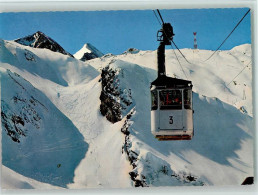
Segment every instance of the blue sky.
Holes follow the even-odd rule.
[[[157,49],[158,43],[156,40],[156,33],[160,26],[152,10],[140,10],[138,11],[99,11],[77,12],[57,12],[3,13],[0,14],[0,38],[7,40],[12,40],[32,34],[37,31],[41,31],[56,41],[67,51],[73,54],[81,48],[83,44],[88,42],[92,44],[104,53],[108,53],[119,54],[131,47],[143,50],[153,50]],[[173,26],[175,35],[174,40],[179,48],[193,48],[193,32],[196,31],[197,35],[198,48],[203,49],[215,50],[231,31],[242,17],[248,10],[248,8],[234,8],[230,9],[186,9],[160,10],[165,22],[170,22]],[[233,48],[235,46],[246,43],[251,43],[251,35],[250,12],[222,47],[222,50]]]

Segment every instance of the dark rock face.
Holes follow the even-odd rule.
[[[117,122],[121,120],[124,115],[125,117],[130,110],[133,104],[132,94],[131,93],[131,89],[126,89],[119,85],[120,79],[123,78],[123,71],[121,70],[110,68],[110,64],[116,62],[112,60],[109,65],[102,69],[100,82],[101,80],[102,84],[102,89],[100,97],[101,102],[100,107],[100,111],[103,116],[106,116],[107,120],[108,120],[113,123]]]
[[[146,182],[146,178],[142,173],[140,176],[141,179],[139,179],[139,174],[138,174],[136,169],[137,167],[136,163],[139,159],[138,158],[139,154],[131,149],[132,141],[131,143],[130,136],[130,132],[129,128],[131,124],[130,117],[135,113],[135,109],[133,109],[126,117],[125,123],[121,129],[121,131],[125,136],[125,140],[124,144],[122,148],[123,149],[122,152],[125,152],[130,163],[133,169],[131,172],[129,172],[130,177],[133,182],[135,187],[148,187],[148,185]]]
[[[122,117],[121,114],[121,106],[119,102],[117,100],[119,97],[120,93],[118,90],[118,86],[115,85],[114,82],[116,76],[116,72],[114,70],[110,70],[108,65],[106,68],[102,69],[101,77],[102,79],[102,89],[100,97],[101,103],[100,107],[100,111],[103,116],[106,116],[107,120],[108,120],[113,123],[120,121]]]
[[[83,57],[79,60],[85,61],[89,60],[100,57],[98,56],[94,53],[84,53]]]
[[[132,143],[130,128],[133,123],[134,122],[130,120],[136,111],[134,107],[126,116],[126,119],[123,126],[122,125],[121,131],[125,136],[125,141],[122,147],[122,153],[125,153],[129,162],[132,167],[132,171],[129,172],[129,175],[135,187],[148,187],[152,185],[154,180],[158,180],[160,175],[167,176],[167,178],[187,185],[202,186],[206,184],[198,178],[198,177],[188,173],[184,172],[180,172],[177,174],[172,170],[169,164],[164,161],[160,161],[158,165],[151,159],[160,159],[153,154],[148,157],[144,159],[141,157],[139,151],[137,152],[132,149],[133,141]],[[139,168],[145,170],[143,171],[139,171]]]
[[[130,48],[124,52],[122,53],[125,54],[136,54],[140,52],[141,51],[135,48]]]
[[[254,184],[254,177],[247,177],[243,182],[241,185],[250,185]]]
[[[19,112],[14,111],[10,110],[6,102],[2,100],[1,103],[1,117],[3,129],[6,131],[8,136],[10,136],[13,141],[16,142],[20,143],[20,137],[22,136],[26,137],[27,131],[27,127],[26,129],[27,124],[31,124],[33,126],[37,129],[40,129],[40,125],[41,117],[40,117],[35,109],[35,106],[38,105],[38,104],[32,96],[30,100],[29,100],[18,97],[13,97],[14,104],[22,104],[23,106],[22,110]]]
[[[13,74],[12,76],[11,72],[8,72],[9,77],[19,86],[21,87],[22,91],[22,93],[16,93],[16,95],[12,97],[11,101],[9,103],[4,100],[1,100],[1,115],[2,127],[4,131],[6,131],[7,135],[15,142],[20,143],[20,138],[22,137],[26,137],[27,135],[28,127],[33,127],[37,129],[40,129],[41,118],[38,113],[37,111],[37,107],[44,107],[45,109],[44,105],[37,100],[31,95],[27,97],[22,96],[27,93],[26,89],[21,83],[17,81],[15,77],[19,77],[19,75],[17,74]],[[16,108],[18,109],[13,109]]]
[[[54,52],[58,52],[68,56],[73,57],[73,55],[72,55],[66,51],[55,41],[49,37],[47,36],[43,33],[39,31],[31,35],[27,36],[26,37],[14,40],[16,42],[23,45],[28,46],[35,48],[43,48],[48,49]]]

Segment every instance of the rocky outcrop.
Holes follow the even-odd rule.
[[[131,116],[135,113],[135,109],[133,109],[126,117],[126,119],[122,128],[121,127],[121,131],[125,136],[125,140],[122,150],[127,155],[127,159],[128,159],[131,165],[133,170],[130,172],[129,173],[131,179],[134,183],[134,186],[137,187],[148,187],[148,186],[145,180],[145,177],[142,173],[141,175],[141,179],[139,179],[139,175],[135,169],[136,167],[137,169],[136,161],[137,163],[139,154],[131,149],[131,145],[132,145],[130,138],[130,132],[129,128],[132,123],[130,120]]]
[[[113,123],[114,123],[121,120],[122,115],[121,114],[121,105],[118,100],[120,94],[118,90],[118,85],[116,77],[116,71],[108,68],[110,67],[108,66],[104,68],[103,67],[101,75],[102,81],[102,89],[100,97],[101,102],[100,107],[100,111],[103,116],[106,116],[107,120],[108,120]]]
[[[73,57],[73,55],[72,55],[66,51],[55,41],[49,37],[47,36],[43,33],[39,31],[37,31],[37,32],[31,35],[27,36],[26,37],[14,40],[16,42],[23,45],[28,46],[35,48],[43,48],[48,49],[54,52],[56,52]]]
[[[199,177],[195,176],[190,173],[182,172],[177,173],[171,169],[170,165],[164,160],[156,156],[150,152],[142,155],[139,147],[139,151],[135,151],[133,145],[135,144],[132,140],[131,136],[130,128],[133,123],[134,122],[130,120],[135,113],[135,107],[127,115],[124,124],[121,129],[121,132],[125,135],[125,139],[124,144],[122,147],[122,152],[126,154],[129,162],[132,167],[132,171],[129,172],[129,175],[135,187],[144,187],[164,185],[159,179],[166,177],[169,182],[178,184],[182,185],[187,185],[202,186],[206,184],[201,181]]]
[[[106,116],[107,120],[108,120],[113,123],[117,122],[121,120],[123,115],[123,110],[126,110],[128,106],[132,105],[132,98],[130,92],[128,94],[128,90],[120,88],[119,81],[119,77],[120,71],[109,67],[110,64],[114,63],[114,61],[111,61],[109,65],[102,69],[101,75],[102,89],[100,97],[101,102],[100,107],[100,111],[103,116]],[[121,75],[123,74],[121,71]]]
[[[1,114],[2,128],[13,141],[20,143],[21,137],[26,137],[29,127],[33,127],[36,129],[40,129],[41,118],[37,111],[37,107],[42,107],[46,110],[45,106],[36,99],[31,95],[28,96],[28,93],[22,83],[21,83],[15,78],[20,76],[16,73],[14,74],[8,71],[8,75],[13,81],[16,84],[20,87],[22,93],[16,93],[10,101],[6,102],[5,100],[1,100]],[[26,96],[23,95],[26,94]]]

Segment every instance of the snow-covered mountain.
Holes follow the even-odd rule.
[[[1,175],[2,173],[2,178],[6,178],[3,180],[2,179],[1,187],[4,189],[40,189],[44,190],[49,189],[65,189],[60,187],[51,185],[46,183],[40,182],[36,180],[26,177],[4,166],[2,166]]]
[[[35,48],[43,48],[48,49],[54,52],[58,52],[68,56],[73,57],[71,54],[66,51],[55,41],[43,33],[39,31],[37,31],[37,32],[31,35],[21,38],[14,40],[14,41],[23,45],[28,46]]]
[[[95,47],[91,44],[89,43],[85,43],[87,44],[84,44],[82,48],[77,52],[74,55],[74,57],[78,59],[83,61],[90,60],[96,58],[102,57],[104,54],[101,52]]]
[[[81,134],[71,121],[46,97],[44,93],[33,87],[31,83],[18,74],[8,69],[1,68],[1,104],[2,138],[2,163],[9,168],[27,177],[43,182],[59,186],[65,187],[67,183],[72,182],[75,169],[87,151],[88,145]]]
[[[251,46],[247,44],[239,46],[227,51],[219,51],[210,60],[205,61],[214,51],[201,50],[181,49],[191,64],[178,55],[180,61],[189,80],[193,81],[194,117],[195,135],[191,141],[157,141],[150,132],[150,84],[157,76],[156,51],[148,51],[126,52],[121,55],[106,55],[86,62],[72,58],[67,55],[57,54],[49,50],[43,50],[24,46],[12,41],[0,40],[0,47],[2,146],[2,170],[12,175],[5,174],[2,178],[5,188],[27,188],[29,183],[33,188],[54,188],[58,187],[73,188],[88,188],[148,186],[223,185],[240,185],[246,177],[254,176],[253,157],[254,125],[253,127]],[[167,73],[169,76],[186,79],[184,74],[179,65],[173,50],[166,50]],[[230,82],[242,69],[243,71],[239,76]],[[13,175],[18,175],[14,182]]]

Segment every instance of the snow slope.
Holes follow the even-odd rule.
[[[195,135],[192,141],[174,141],[161,142],[154,139],[150,131],[150,101],[149,88],[145,87],[156,77],[156,71],[146,68],[142,68],[138,65],[125,62],[117,59],[111,66],[114,69],[120,71],[120,85],[127,90],[131,89],[134,102],[133,106],[136,108],[136,113],[132,116],[130,130],[131,149],[138,154],[137,167],[143,167],[147,168],[146,164],[156,165],[160,162],[159,169],[165,164],[154,158],[160,158],[170,163],[172,171],[177,173],[181,173],[180,178],[185,174],[198,176],[204,183],[214,185],[241,183],[245,175],[237,171],[243,170],[248,174],[253,175],[252,153],[253,155],[252,144],[253,128],[252,117],[243,113],[237,108],[218,99],[194,93],[194,107],[195,113],[194,115]],[[155,185],[175,185],[174,181],[168,182],[164,182],[164,178],[161,182],[159,176],[155,177],[151,176],[152,180],[148,184]],[[135,172],[140,175],[151,174],[158,171],[151,166],[148,170],[136,168]],[[218,170],[222,170],[220,174],[214,174],[214,166]],[[244,101],[248,104],[243,106],[250,108],[251,102]],[[211,86],[205,90],[214,90]],[[151,161],[149,155],[151,155],[154,162]],[[247,150],[242,151],[243,147]],[[134,84],[137,79],[137,85]]]
[[[49,189],[64,189],[56,186],[53,186],[49,184],[39,182],[30,178],[25,177],[4,166],[2,166],[2,177],[5,178],[2,182],[1,185],[2,189],[40,189],[44,190]]]
[[[34,109],[41,120],[36,121],[30,115],[30,119],[41,128],[37,129],[31,122],[24,125],[9,121],[15,130],[15,125],[24,131],[27,136],[18,135],[20,143],[13,141],[2,122],[2,135],[3,165],[26,177],[56,186],[71,188],[87,188],[149,186],[206,185],[240,185],[246,177],[253,176],[253,137],[254,131],[252,113],[252,78],[251,45],[242,45],[227,51],[219,51],[210,60],[205,61],[213,51],[184,49],[182,51],[191,64],[186,63],[181,56],[177,54],[187,76],[194,84],[194,122],[195,134],[192,141],[157,141],[150,132],[150,84],[156,77],[156,51],[148,51],[126,52],[119,56],[107,55],[91,60],[86,63],[61,54],[55,54],[48,50],[26,47],[11,41],[0,41],[1,66],[1,98],[5,103],[1,105],[1,110],[10,115],[14,113],[19,116],[23,113],[27,115],[29,111],[24,111],[23,107],[29,107]],[[119,96],[114,99],[123,107],[121,111],[121,121],[114,123],[109,122],[100,112],[100,95],[103,88],[102,84],[103,78],[101,73],[103,68],[115,73],[113,85],[119,92]],[[178,64],[173,50],[166,50],[167,74],[174,77],[185,79],[185,75]],[[17,94],[25,103],[15,103],[13,99]],[[34,105],[30,102],[31,96],[43,104]],[[228,84],[247,64],[248,66],[234,81]],[[10,178],[3,178],[7,187]],[[124,104],[125,99],[130,101],[130,104]],[[7,109],[2,105],[8,105],[11,109]]]
[[[197,93],[211,97],[217,97],[223,101],[239,108],[244,104],[246,109],[248,110],[248,114],[252,116],[253,113],[252,108],[252,73],[251,50],[251,44],[243,44],[245,45],[238,46],[230,50],[224,51],[218,51],[209,61],[204,61],[215,51],[203,50],[182,49],[182,52],[191,63],[187,63],[179,53],[175,50],[177,56],[184,70],[183,72],[175,56],[174,50],[166,50],[166,67],[167,75],[173,77],[192,80],[193,84],[193,90]],[[99,70],[106,65],[113,59],[117,59],[132,63],[155,70],[157,69],[156,61],[156,51],[139,51],[137,54],[126,52],[124,54],[116,56],[109,56],[91,60],[91,65]],[[234,81],[228,84],[248,63],[249,65]],[[244,98],[245,99],[244,103],[240,104]],[[183,74],[185,73],[187,77]]]
[[[82,82],[86,82],[97,76],[98,72],[92,67],[82,62],[68,56],[57,53],[46,49],[42,49],[27,47],[11,41],[5,42],[1,39],[2,51],[5,53],[1,53],[1,62],[3,65],[7,65],[11,64],[19,69],[35,75],[44,79],[47,81],[51,81],[57,84],[65,86],[70,85],[74,85]]]
[[[1,68],[1,98],[2,134],[2,163],[9,168],[25,176],[36,180],[54,185],[65,187],[66,184],[73,181],[74,170],[77,166],[87,150],[88,146],[83,137],[71,121],[61,112],[53,104],[42,92],[34,88],[29,81],[26,80],[16,73]]]

